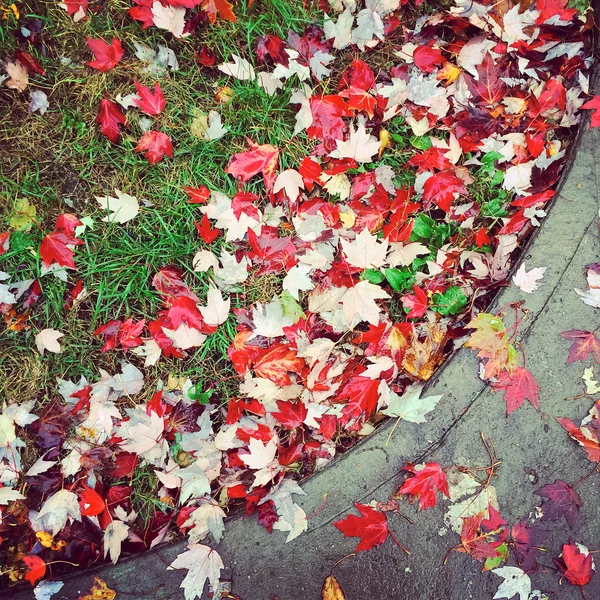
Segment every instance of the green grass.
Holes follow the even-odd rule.
[[[312,146],[303,134],[292,139],[295,112],[289,105],[290,88],[270,97],[258,85],[229,78],[215,68],[200,67],[195,58],[195,48],[204,43],[217,53],[217,64],[234,52],[253,60],[256,38],[270,32],[285,38],[290,27],[300,32],[316,15],[303,10],[302,3],[258,0],[250,10],[243,2],[236,5],[237,22],[202,26],[195,38],[177,41],[155,27],[145,31],[125,13],[130,4],[116,0],[86,22],[77,24],[61,9],[50,3],[21,6],[21,20],[8,23],[1,38],[8,56],[16,46],[12,31],[33,17],[43,19],[45,52],[36,52],[48,75],[31,77],[31,89],[43,89],[51,105],[45,115],[27,114],[28,95],[2,90],[0,107],[7,116],[0,124],[0,135],[8,142],[0,162],[0,211],[8,216],[16,199],[25,198],[37,208],[36,223],[29,232],[13,235],[11,250],[0,258],[0,268],[18,279],[39,278],[41,265],[37,250],[44,234],[52,230],[57,216],[65,211],[93,218],[94,226],[83,234],[84,245],[77,248],[75,259],[78,267],[66,283],[48,275],[42,278],[43,298],[33,307],[28,323],[30,331],[0,331],[0,399],[22,399],[14,390],[25,378],[40,401],[53,395],[56,377],[97,379],[99,367],[114,371],[124,356],[119,350],[99,355],[101,341],[91,334],[99,325],[114,318],[154,319],[162,301],[150,282],[159,268],[173,264],[183,269],[188,286],[203,299],[209,283],[208,275],[192,271],[192,257],[203,245],[193,224],[203,216],[198,207],[189,204],[181,187],[205,185],[233,196],[238,183],[224,171],[230,155],[247,148],[246,138],[287,148],[281,162],[282,168],[293,166]],[[134,92],[133,80],[152,86],[155,80],[141,72],[143,65],[134,55],[134,40],[155,48],[159,42],[175,51],[181,68],[158,78],[168,104],[156,121],[154,126],[172,137],[175,155],[152,167],[134,149],[142,131],[139,126],[140,111],[128,110],[128,123],[118,144],[110,144],[94,122],[101,98]],[[236,330],[233,317],[185,360],[163,360],[147,371],[149,377],[167,379],[170,373],[187,376],[228,396],[237,392],[226,353]],[[95,196],[113,195],[116,188],[150,202],[133,221],[123,225],[104,223]],[[87,37],[108,39],[118,36],[127,52],[122,62],[112,70],[102,74],[83,65],[92,58],[85,41]],[[229,133],[219,141],[207,142],[193,137],[189,127],[197,111],[218,110]],[[40,357],[34,349],[35,333],[46,326],[64,331],[63,354]],[[65,298],[80,277],[89,295],[74,311],[65,311]],[[260,296],[263,285],[249,283],[246,298],[231,298],[235,306]],[[232,101],[221,105],[215,98],[216,91],[225,85],[233,91]],[[261,194],[259,177],[245,188]],[[71,67],[60,63],[64,56],[72,60]],[[140,363],[130,352],[124,358]],[[211,249],[218,252],[219,241]]]

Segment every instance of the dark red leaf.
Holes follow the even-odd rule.
[[[542,521],[559,519],[563,515],[570,527],[573,526],[579,514],[579,509],[583,505],[579,495],[573,487],[567,483],[561,480],[556,480],[553,484],[549,484],[536,491],[538,495],[545,499],[541,507],[543,512]]]

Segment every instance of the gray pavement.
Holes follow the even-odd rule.
[[[495,307],[523,299],[531,313],[519,329],[529,368],[540,385],[540,411],[527,403],[506,418],[503,394],[491,392],[478,377],[478,361],[469,349],[460,349],[430,383],[427,394],[445,394],[426,424],[400,423],[386,446],[393,422],[387,424],[324,470],[302,484],[307,496],[296,498],[309,516],[320,508],[327,493],[324,509],[309,520],[309,531],[287,545],[283,532],[268,533],[253,519],[232,518],[227,524],[224,539],[218,548],[226,567],[221,576],[233,582],[233,592],[245,600],[271,600],[318,599],[324,579],[332,572],[342,585],[348,600],[364,600],[373,598],[439,600],[491,599],[502,579],[490,573],[480,573],[481,565],[464,554],[452,553],[444,567],[443,560],[449,548],[458,542],[457,534],[439,535],[447,502],[439,502],[436,508],[421,512],[403,502],[403,511],[415,522],[411,526],[400,515],[388,513],[390,528],[411,553],[408,557],[389,538],[383,546],[337,562],[353,552],[357,538],[346,538],[331,524],[351,511],[353,502],[385,501],[402,480],[398,470],[407,462],[437,461],[442,465],[484,466],[489,459],[480,438],[480,432],[493,441],[502,462],[494,481],[502,516],[511,522],[527,517],[541,501],[534,490],[559,478],[573,483],[592,468],[584,453],[557,423],[555,417],[570,417],[578,424],[591,406],[591,399],[565,400],[582,392],[581,374],[593,360],[566,365],[569,343],[557,334],[568,329],[594,329],[600,322],[600,311],[583,304],[572,288],[586,288],[584,266],[598,260],[600,246],[598,240],[600,131],[586,128],[580,139],[576,160],[538,234],[524,254],[528,267],[547,266],[542,288],[528,296],[513,286],[503,291],[494,303]],[[118,592],[117,598],[160,599],[184,598],[179,586],[184,573],[165,570],[185,544],[175,544],[67,579],[56,600],[73,599],[88,591],[96,574]],[[541,562],[549,566],[570,537],[594,550],[600,549],[599,478],[598,473],[577,486],[583,502],[580,516],[572,530],[564,520],[543,524],[552,534]],[[581,591],[565,582],[558,586],[558,575],[549,570],[532,574],[533,585],[555,600],[581,599]],[[600,572],[585,589],[588,600],[600,598]],[[6,591],[2,596],[22,600],[34,597],[30,589]]]

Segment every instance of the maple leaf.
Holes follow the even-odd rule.
[[[106,581],[95,576],[94,577],[94,583],[90,589],[90,593],[85,595],[79,596],[79,600],[116,600],[117,592],[107,587]]]
[[[371,234],[367,227],[357,235],[353,241],[349,241],[345,239],[341,238],[341,245],[346,257],[347,262],[353,266],[364,269],[376,269],[386,264],[386,256],[388,249],[388,244],[387,240],[379,241],[377,237]]]
[[[43,357],[44,351],[47,350],[54,353],[61,353],[62,350],[58,340],[65,335],[59,331],[49,328],[51,329],[43,329],[36,335],[35,340],[38,350]]]
[[[337,95],[320,95],[316,96],[312,96],[309,101],[312,115],[312,122],[307,129],[308,136],[313,139],[321,139],[325,144],[329,141],[331,145],[335,145],[336,141],[343,138],[344,131],[346,126],[342,118],[344,116],[349,116],[352,114],[346,105],[343,98]]]
[[[218,65],[218,69],[225,74],[241,81],[248,81],[246,80],[254,81],[256,78],[256,73],[251,63],[245,59],[234,53],[231,55],[233,62],[231,63],[225,63]]]
[[[451,204],[455,197],[462,194],[466,195],[468,193],[463,181],[450,171],[443,171],[432,175],[425,181],[423,189],[423,199],[426,204],[434,203],[442,210],[446,212],[450,211]]]
[[[592,110],[596,111],[592,114],[590,125],[590,128],[600,127],[600,95],[598,95],[582,105],[582,109]]]
[[[79,504],[82,517],[83,516],[96,516],[102,513],[107,508],[104,499],[93,489],[84,485],[84,489],[79,494]]]
[[[171,159],[173,155],[173,149],[170,137],[162,132],[154,131],[147,131],[141,137],[135,149],[135,152],[145,152],[145,155],[150,165],[154,165],[161,160],[165,154]]]
[[[420,398],[423,387],[423,385],[412,384],[407,387],[401,397],[393,392],[390,393],[390,400],[386,409],[380,411],[385,415],[398,418],[409,422],[418,423],[422,423],[426,422],[425,415],[434,409],[437,404],[443,395],[432,396],[424,398]]]
[[[207,306],[199,309],[206,324],[216,327],[226,322],[230,309],[230,299],[224,300],[220,291],[216,288],[210,287],[207,293]]]
[[[567,4],[568,0],[537,0],[536,5],[536,9],[540,12],[535,22],[538,24],[543,24],[549,20],[555,20],[557,16],[561,21],[570,22],[577,13],[577,8],[567,8]]]
[[[531,590],[531,581],[529,576],[520,568],[512,566],[506,566],[501,568],[493,569],[493,573],[505,579],[500,585],[494,596],[494,600],[503,598],[510,599],[519,594],[519,600],[528,600]]]
[[[497,530],[487,531],[482,526],[486,512],[481,512],[471,516],[463,518],[463,523],[460,536],[462,546],[456,550],[467,553],[480,562],[486,559],[500,557],[500,553],[497,548],[502,542],[497,538]]]
[[[75,252],[68,246],[79,245],[83,244],[83,241],[69,236],[61,232],[53,232],[44,237],[40,245],[39,253],[45,266],[49,266],[54,262],[61,266],[75,269],[76,267],[73,257]]]
[[[337,401],[340,402],[347,400],[347,406],[343,408],[343,413],[349,418],[353,418],[357,419],[361,417],[368,419],[375,410],[379,399],[379,382],[380,381],[359,375],[351,378],[348,382],[338,394]]]
[[[294,373],[301,374],[304,364],[304,359],[297,356],[296,351],[285,345],[278,345],[271,348],[266,352],[258,356],[253,362],[253,369],[258,376],[263,377],[272,381],[279,386],[286,386],[292,383],[288,373]]]
[[[569,433],[570,437],[579,443],[583,447],[586,452],[588,459],[593,462],[600,462],[600,445],[598,419],[596,409],[596,404],[590,412],[591,420],[588,424],[579,427],[568,418],[557,419],[560,425]]]
[[[27,572],[23,578],[32,584],[30,585],[35,585],[36,582],[43,577],[46,571],[46,564],[43,559],[36,555],[23,556],[23,561],[27,567]]]
[[[511,544],[514,550],[515,558],[518,565],[526,571],[532,570],[536,563],[536,556],[539,546],[548,537],[548,532],[535,527],[530,527],[526,520],[512,526],[511,531]]]
[[[498,381],[492,385],[493,391],[505,391],[504,397],[507,405],[507,415],[511,414],[514,410],[520,407],[526,398],[536,409],[539,407],[538,393],[539,389],[537,382],[531,373],[525,367],[518,367],[513,372],[503,371],[498,378]]]
[[[337,139],[336,141],[337,151],[330,155],[338,158],[350,158],[359,162],[371,162],[372,158],[379,151],[380,145],[380,141],[366,131],[364,121],[360,120],[355,130],[351,126],[348,140],[344,141]]]
[[[539,281],[543,278],[546,268],[547,267],[540,267],[534,268],[529,271],[526,270],[524,262],[512,278],[514,284],[525,293],[531,293],[539,289],[540,285]]]
[[[565,339],[573,341],[573,343],[569,350],[569,356],[567,360],[567,364],[578,361],[586,360],[589,354],[591,353],[596,362],[600,365],[600,341],[594,332],[578,330],[570,330],[558,334]]]
[[[102,209],[111,213],[101,219],[105,222],[116,222],[122,224],[131,220],[137,216],[139,212],[139,204],[137,198],[128,194],[124,193],[115,188],[116,197],[107,196],[103,197],[96,196],[96,199]]]
[[[275,171],[277,167],[279,153],[279,149],[269,144],[260,145],[253,142],[248,138],[246,139],[252,149],[248,151],[235,154],[232,156],[227,167],[226,172],[245,182],[261,171],[268,192],[271,190],[275,181]]]
[[[208,580],[211,591],[216,591],[219,583],[220,572],[225,567],[219,553],[207,546],[199,544],[189,544],[186,551],[178,555],[176,559],[167,568],[167,570],[179,569],[185,569],[188,571],[183,581],[180,586],[184,591],[185,600],[194,600],[196,597],[201,598],[203,593],[205,582]]]
[[[308,410],[302,401],[299,400],[296,402],[277,400],[277,406],[280,412],[273,412],[272,415],[282,426],[288,429],[294,429],[302,425],[308,414]]]
[[[475,98],[477,102],[485,104],[491,107],[502,100],[505,94],[506,88],[506,84],[502,81],[500,67],[490,54],[486,53],[484,58],[481,63],[477,65],[478,80],[468,74],[464,75],[467,86]]]
[[[145,113],[149,115],[159,115],[166,106],[164,95],[158,83],[155,83],[154,93],[147,87],[135,81],[134,82],[139,98],[133,98],[133,100],[138,107]]]
[[[442,51],[438,48],[434,48],[430,45],[423,45],[416,48],[413,53],[413,60],[415,65],[422,71],[428,73],[433,73],[437,66],[441,65],[444,59],[443,58]]]
[[[406,295],[401,297],[401,300],[405,308],[409,308],[410,310],[406,316],[408,318],[417,318],[421,317],[426,313],[428,306],[428,297],[424,290],[423,290],[416,285],[413,286],[414,295]]]
[[[126,125],[126,119],[120,107],[115,103],[107,99],[102,99],[100,102],[100,107],[95,122],[101,125],[101,131],[111,142],[116,143],[118,142],[120,135],[119,125]]]
[[[261,441],[254,438],[250,438],[248,446],[249,452],[248,454],[240,454],[240,458],[249,468],[257,470],[263,469],[272,463],[275,457],[277,450],[277,445],[274,439],[271,439],[266,445]]]
[[[44,530],[48,531],[55,537],[63,528],[69,519],[81,520],[81,515],[77,497],[74,493],[63,488],[46,500],[39,513],[37,519],[41,523]]]
[[[380,309],[374,301],[378,299],[386,299],[390,297],[388,293],[366,280],[364,280],[357,283],[346,291],[341,299],[344,314],[350,323],[358,316],[363,320],[373,325],[378,324]]]
[[[573,487],[567,483],[561,480],[556,480],[553,484],[549,484],[537,490],[535,493],[545,499],[541,507],[543,514],[541,520],[554,520],[564,516],[570,527],[574,525],[579,513],[579,509],[582,504],[579,495]]]
[[[555,559],[555,563],[563,575],[572,585],[583,586],[587,584],[591,579],[594,567],[592,556],[586,547],[581,544],[575,543],[570,539],[568,544],[564,544],[562,548],[561,560]]]
[[[87,37],[86,41],[90,50],[95,55],[95,60],[85,63],[89,66],[103,72],[107,71],[115,67],[124,55],[124,50],[118,38],[114,38],[109,46],[103,39],[95,40]]]
[[[448,497],[449,493],[448,484],[445,473],[439,464],[435,462],[414,466],[408,463],[402,470],[412,473],[413,477],[408,478],[402,485],[398,491],[399,494],[407,494],[419,498],[419,508],[422,510],[436,506],[436,489]]]
[[[24,65],[17,59],[15,62],[9,61],[5,64],[5,69],[10,78],[4,84],[11,89],[14,89],[20,92],[24,92],[29,84],[29,77],[28,72]]]
[[[200,7],[207,12],[210,24],[214,24],[218,14],[221,19],[232,22],[236,22],[236,16],[233,12],[233,5],[226,0],[203,0]]]
[[[299,172],[293,169],[287,169],[279,174],[274,184],[273,191],[275,194],[283,189],[291,202],[296,202],[300,194],[300,189],[304,187],[304,182],[302,177]]]
[[[185,22],[186,11],[184,7],[168,5],[164,6],[159,0],[152,3],[151,9],[154,25],[159,28],[171,32],[175,38],[179,38],[183,37]],[[145,19],[148,16],[144,15]]]
[[[112,520],[105,529],[103,541],[104,551],[104,559],[110,552],[111,563],[116,564],[121,553],[121,545],[124,540],[126,540],[129,534],[129,526],[124,522],[117,520]]]
[[[384,512],[380,512],[368,505],[356,503],[353,503],[361,516],[350,515],[332,524],[341,531],[345,537],[357,537],[361,538],[355,549],[355,552],[366,551],[378,546],[384,543],[388,534],[388,528],[386,515]]]

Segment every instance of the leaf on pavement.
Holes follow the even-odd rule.
[[[199,544],[190,544],[185,552],[179,554],[167,569],[169,570],[180,569],[185,569],[188,571],[183,581],[180,586],[184,590],[185,600],[193,600],[197,597],[202,598],[205,582],[208,580],[210,590],[213,591],[217,589],[221,571],[225,567],[219,553],[207,546]]]
[[[384,543],[387,537],[388,529],[386,514],[376,510],[369,505],[354,503],[361,516],[349,515],[343,519],[333,523],[346,537],[359,537],[360,541],[356,547],[354,552],[367,551]]]

